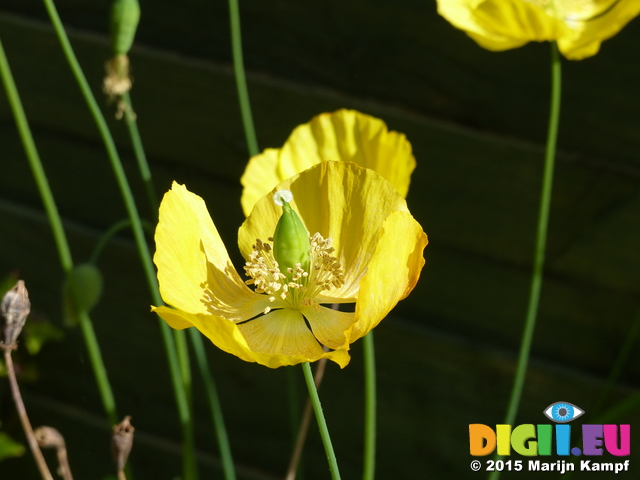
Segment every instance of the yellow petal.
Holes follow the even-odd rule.
[[[251,330],[226,319],[212,315],[198,314],[191,314],[166,307],[151,307],[157,314],[173,328],[180,329],[191,327],[195,327],[220,349],[234,355],[247,362],[255,362],[273,368],[286,365],[290,365],[319,359],[323,355],[333,359],[320,348],[320,355],[310,358],[304,355],[284,355],[273,350],[255,351],[253,346],[260,346],[260,334],[253,335],[258,338],[251,337]],[[293,332],[287,330],[288,324],[280,329],[280,321],[275,323],[271,324],[274,335],[271,339],[275,341],[284,334]],[[348,354],[333,355],[341,361],[341,367],[345,366],[349,359]],[[240,329],[246,330],[249,334],[250,339],[246,339]],[[252,324],[255,320],[249,322],[245,325]],[[269,315],[260,318],[267,318],[273,314]],[[343,360],[346,355],[346,362]]]
[[[464,31],[484,48],[491,50],[498,51],[519,47],[533,40],[540,41],[551,40],[555,38],[559,22],[555,19],[545,14],[544,10],[523,0],[438,0],[438,12],[454,26]]]
[[[217,347],[226,352],[237,356],[243,360],[250,362],[254,362],[258,361],[246,342],[239,330],[237,325],[232,321],[215,316],[206,314],[193,314],[163,306],[151,308],[156,313],[174,329],[182,329],[191,327],[195,327],[202,333],[212,341]]]
[[[154,257],[154,261],[157,267],[160,292],[164,301],[178,309],[191,313],[207,313],[219,315],[235,321],[247,320],[262,312],[269,304],[265,296],[256,294],[247,287],[237,273],[230,260],[225,247],[213,223],[202,198],[188,191],[185,186],[174,183],[171,190],[165,194],[160,207],[158,224],[155,236],[157,250]]]
[[[457,28],[463,30],[483,48],[496,51],[519,47],[530,41],[557,41],[560,50],[568,59],[581,59],[593,55],[597,52],[602,41],[614,35],[624,27],[629,21],[640,13],[640,3],[636,0],[561,0],[551,1],[517,0],[438,0],[438,12]]]
[[[151,311],[157,313],[172,329],[181,330],[192,327],[194,326],[193,322],[188,319],[195,315],[189,314],[164,306],[151,306]]]
[[[411,146],[403,134],[388,130],[384,122],[376,118],[356,111],[343,109],[333,113],[326,113],[315,117],[309,123],[298,126],[281,149],[269,149],[251,159],[241,180],[243,187],[242,204],[245,215],[249,215],[256,202],[280,182],[301,172],[322,161],[344,161],[353,162],[363,167],[372,169],[392,183],[402,196],[406,197],[412,172],[415,167],[415,160],[412,154]]]
[[[338,349],[347,348],[350,342],[347,333],[353,325],[355,318],[354,312],[342,312],[329,308],[315,305],[302,308],[301,312],[308,321],[314,335],[320,343],[334,350]]]
[[[567,11],[563,13],[565,20],[565,28],[562,34],[558,39],[558,45],[560,50],[565,57],[572,60],[579,60],[596,54],[599,50],[601,42],[616,35],[622,28],[640,13],[640,3],[636,0],[620,0],[616,3],[612,0],[592,0],[583,11],[576,9]],[[568,2],[569,7],[575,2]]]
[[[384,221],[393,211],[407,211],[406,202],[392,185],[374,172],[351,163],[341,162],[323,162],[279,184],[274,190],[289,189],[294,196],[291,206],[298,212],[310,234],[319,233],[326,238],[331,236],[337,257],[343,267],[345,285],[322,296],[322,303],[355,301],[361,279],[366,272],[381,234]],[[272,235],[280,213],[269,194],[258,201],[250,216],[246,219],[239,231],[239,244],[241,252],[247,259],[256,238],[264,239]]]
[[[367,271],[361,282],[356,307],[355,318],[356,322],[351,331],[350,343],[363,336],[372,329],[388,314],[398,301],[406,297],[414,288],[424,264],[423,251],[427,243],[427,237],[421,227],[408,212],[392,212],[384,223],[383,233]]]
[[[300,311],[286,308],[272,311],[268,314],[239,325],[238,327],[250,348],[256,355],[260,355],[261,363],[272,368],[306,362],[313,362],[325,357],[334,361],[344,368],[349,362],[348,345],[342,345],[342,349],[332,352],[325,352],[307,326]]]

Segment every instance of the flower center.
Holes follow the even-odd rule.
[[[337,258],[332,255],[335,251],[330,237],[325,240],[318,232],[309,238],[310,246],[310,260],[308,270],[303,269],[300,263],[296,263],[295,268],[286,268],[288,275],[282,273],[273,253],[273,248],[271,244],[257,239],[249,259],[244,268],[247,275],[251,278],[244,283],[248,285],[254,285],[256,293],[263,293],[269,296],[270,302],[275,302],[278,297],[290,308],[299,309],[305,306],[315,305],[314,299],[322,292],[337,288],[344,284],[342,267]],[[263,313],[267,313],[272,309],[268,306]],[[273,242],[273,238],[269,237],[268,241]]]

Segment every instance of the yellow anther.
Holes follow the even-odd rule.
[[[318,302],[314,302],[314,298],[322,292],[341,287],[344,283],[341,265],[336,258],[330,254],[334,252],[330,238],[325,239],[317,233],[309,239],[310,249],[310,267],[306,270],[299,262],[285,270],[289,275],[282,274],[278,263],[274,257],[274,251],[270,244],[257,239],[252,253],[244,268],[250,279],[244,283],[254,286],[256,292],[267,294],[270,302],[275,302],[276,298],[285,302],[292,308],[300,308],[315,305],[319,308]]]

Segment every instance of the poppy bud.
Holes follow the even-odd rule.
[[[126,55],[129,51],[133,43],[138,24],[140,17],[140,8],[138,0],[115,0],[112,5],[110,23],[110,29],[112,48],[114,55]]]
[[[63,304],[65,320],[68,325],[76,325],[78,322],[78,313],[80,310],[89,311],[98,303],[102,292],[102,276],[100,270],[94,265],[89,263],[85,263],[76,266],[70,271],[63,286]]]
[[[275,232],[273,236],[273,254],[275,259],[278,263],[280,271],[290,279],[296,272],[298,263],[302,269],[307,272],[309,271],[310,256],[310,244],[308,232],[297,213],[294,211],[288,203],[294,198],[290,191],[286,190],[281,190],[274,194],[274,202],[278,205],[282,206],[283,212],[276,226]]]

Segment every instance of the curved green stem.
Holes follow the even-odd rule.
[[[102,402],[109,421],[111,425],[117,425],[119,421],[119,417],[116,410],[115,400],[108,377],[107,371],[104,364],[96,334],[87,310],[78,309],[78,322],[82,332],[98,387]]]
[[[189,332],[197,362],[203,380],[213,419],[213,425],[219,447],[224,476],[225,480],[236,480],[235,470],[221,406],[214,380],[209,368],[205,350],[201,335],[196,329],[190,328]]]
[[[171,330],[175,344],[176,353],[180,370],[176,377],[181,379],[185,405],[181,406],[184,410],[180,413],[181,419],[183,438],[182,453],[183,451],[183,465],[184,475],[186,480],[196,480],[198,476],[197,462],[195,456],[195,427],[193,419],[192,384],[188,347],[185,330]],[[161,324],[168,329],[171,329],[164,321],[160,319]],[[161,300],[155,304],[162,304]]]
[[[33,175],[51,226],[62,269],[68,275],[73,269],[73,261],[60,216],[35,144],[4,50],[0,41],[0,73],[26,154]],[[110,423],[114,425],[118,423],[115,401],[101,353],[89,314],[86,310],[78,309],[78,318],[89,355],[91,365],[95,375],[103,407]]]
[[[376,434],[376,380],[375,351],[373,331],[370,331],[363,339],[364,366],[365,372],[364,378],[365,384],[365,402],[364,449],[364,457],[363,480],[373,480],[375,476]]]
[[[213,421],[214,430],[217,438],[224,475],[226,480],[236,480],[235,470],[221,406],[213,377],[209,367],[205,348],[201,334],[195,329],[189,329],[189,334],[202,380],[204,384]],[[147,192],[149,207],[156,217],[159,206],[155,189],[152,180],[152,176],[137,125],[137,121],[132,104],[130,95],[128,91],[123,97],[125,104],[125,120],[127,124],[134,150],[136,161]],[[178,350],[186,354],[186,345]],[[190,372],[186,372],[185,377],[189,378],[190,384]]]
[[[521,343],[515,377],[507,412],[504,423],[513,425],[518,409],[526,375],[539,304],[543,276],[543,272],[552,187],[560,109],[561,85],[561,68],[560,57],[556,43],[554,41],[551,45],[552,59],[552,65],[551,72],[552,80],[550,113],[544,167],[534,258],[529,300],[524,330]],[[495,471],[489,476],[489,480],[497,480],[500,476],[500,472]]]
[[[320,433],[327,457],[331,475],[333,480],[339,480],[340,476],[337,462],[328,430],[315,384],[313,376],[309,362],[304,362],[302,366],[306,383],[319,428]]]
[[[250,156],[254,156],[258,154],[259,150],[254,126],[248,91],[244,67],[242,48],[241,33],[240,16],[238,0],[229,0],[230,19],[231,29],[232,52],[234,69],[240,107],[247,146]]]
[[[89,259],[89,263],[96,264],[100,255],[111,239],[119,232],[130,227],[131,223],[129,219],[124,219],[115,223],[101,236],[93,250],[93,251]],[[142,219],[143,228],[147,229],[147,234],[153,235],[153,226]]]
[[[599,414],[603,408],[613,388],[617,382],[637,340],[640,333],[640,312],[637,312],[634,322],[629,332],[625,335],[624,344],[620,349],[614,365],[610,373],[606,383],[597,400],[592,408],[590,413]]]
[[[153,184],[151,171],[149,167],[141,138],[139,132],[136,119],[129,92],[127,92],[122,96],[125,103],[125,121],[127,125],[138,166],[146,191],[148,199],[148,204],[156,216],[159,203],[157,195]]]
[[[162,304],[151,256],[144,235],[138,211],[119,156],[106,122],[74,53],[56,9],[53,0],[43,0],[53,26],[68,62],[97,126],[103,141],[127,210],[146,280],[150,290],[153,302],[157,305]],[[170,327],[160,319],[160,327],[169,365],[170,373],[183,433],[184,456],[183,463],[185,480],[197,479],[197,467],[193,445],[193,421],[190,409],[189,400],[181,373],[189,368],[185,361],[189,357],[176,349],[176,344],[186,345],[183,331],[174,331],[172,338]]]
[[[298,377],[297,379],[298,370],[288,366],[285,370],[286,372],[286,377],[288,400],[289,422],[290,426],[292,443],[295,452],[297,441],[301,424],[301,415],[300,400],[298,392]],[[296,467],[295,471],[301,470],[299,463]]]
[[[0,71],[7,96],[16,122],[17,127],[30,167],[50,223],[61,264],[66,273],[73,268],[73,261],[60,216],[37,150],[14,80],[3,48],[0,41]]]

